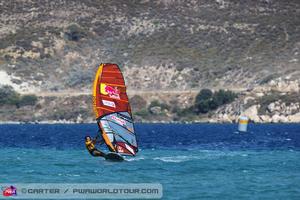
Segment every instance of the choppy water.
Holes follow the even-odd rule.
[[[300,199],[300,125],[250,125],[248,134],[240,134],[236,132],[236,125],[198,124],[186,125],[138,124],[136,127],[140,148],[138,156],[121,163],[114,163],[91,157],[85,150],[83,138],[87,133],[94,134],[98,127],[94,125],[0,125],[0,151],[1,155],[0,168],[0,182],[25,183],[29,182],[74,183],[159,183],[163,184],[163,199]]]

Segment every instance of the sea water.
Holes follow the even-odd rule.
[[[97,130],[97,125],[86,124],[82,125],[0,125],[0,182],[21,183],[160,183],[163,187],[163,199],[185,199],[189,200],[194,199],[300,199],[300,124],[287,125],[277,124],[249,125],[247,133],[238,133],[236,125],[228,124],[195,124],[189,125],[167,124],[137,124],[136,129],[140,150],[137,156],[120,163],[112,163],[99,158],[91,157],[86,150],[84,144],[84,135],[94,135]]]

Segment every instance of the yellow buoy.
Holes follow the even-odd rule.
[[[239,122],[238,131],[243,132],[247,132],[247,128],[249,120],[248,117],[244,116],[240,116],[242,117],[239,117]]]

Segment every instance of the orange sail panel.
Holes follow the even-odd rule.
[[[124,79],[122,74],[119,68],[116,64],[101,64],[98,69],[95,78],[93,88],[93,107],[97,122],[102,133],[102,137],[107,146],[110,151],[116,152],[122,155],[129,155],[134,156],[138,150],[137,142],[133,122],[131,110],[126,92],[126,88]]]
[[[119,68],[116,64],[101,64],[98,69],[94,82],[93,93],[93,102],[94,112],[96,116],[96,119],[100,118],[100,117],[110,113],[115,112],[128,111],[131,116],[131,111],[126,92],[126,88],[124,79],[122,74]]]

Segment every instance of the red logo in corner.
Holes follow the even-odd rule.
[[[120,92],[118,88],[117,87],[113,87],[113,86],[102,83],[101,82],[100,89],[100,93],[104,95],[108,95],[110,98],[119,99],[120,99]]]
[[[3,196],[7,197],[12,196],[17,196],[17,188],[13,186],[9,186],[11,187],[8,187],[3,190]]]
[[[105,92],[108,93],[109,97],[117,99],[120,99],[120,92],[117,87],[114,87],[106,85],[105,88]]]

